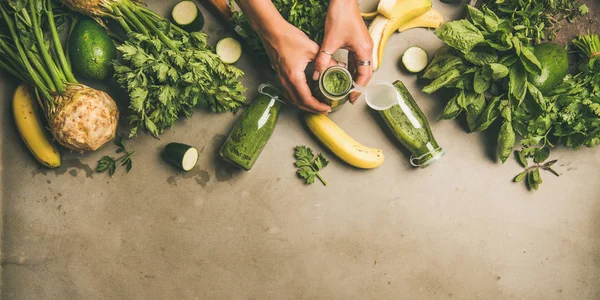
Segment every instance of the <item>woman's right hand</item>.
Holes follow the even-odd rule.
[[[285,21],[268,31],[258,32],[262,40],[273,67],[277,74],[282,85],[286,91],[288,96],[288,101],[301,109],[309,112],[326,114],[331,112],[331,107],[319,101],[313,97],[306,78],[305,70],[309,62],[313,61],[317,55],[319,50],[319,46],[305,35],[302,31]],[[330,63],[335,65],[335,60]]]

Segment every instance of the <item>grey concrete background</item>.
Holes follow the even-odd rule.
[[[362,102],[333,114],[331,118],[361,143],[383,149],[387,161],[378,169],[368,171],[353,169],[334,157],[305,131],[295,108],[285,107],[274,135],[251,173],[240,172],[219,161],[215,155],[237,116],[230,114],[210,114],[199,110],[191,119],[182,121],[158,140],[143,135],[126,143],[136,152],[131,173],[119,169],[113,178],[93,171],[100,156],[113,154],[113,145],[85,155],[64,153],[63,164],[57,171],[40,168],[19,138],[10,111],[10,97],[16,82],[3,74],[0,84],[0,113],[2,125],[0,179],[2,194],[2,299],[502,299],[600,299],[600,157],[596,148],[574,152],[559,148],[553,152],[561,178],[543,173],[545,182],[537,194],[510,181],[521,169],[513,159],[503,166],[494,159],[493,136],[466,134],[458,122],[432,122],[434,134],[449,155],[428,169],[411,169],[406,153],[381,129],[376,118]],[[430,120],[437,120],[443,107],[442,95],[430,96],[421,93],[415,78],[398,70],[399,56],[407,46],[419,45],[432,53],[440,44],[431,31],[418,29],[393,36],[387,46],[384,66],[376,73],[374,80],[404,80]],[[330,185],[303,186],[294,173],[293,146],[304,143],[325,154],[333,161],[322,173]],[[160,158],[160,150],[172,140],[196,145],[201,152],[199,164],[190,174],[177,171]],[[245,56],[239,64],[247,73],[244,79],[251,90],[262,80]],[[212,42],[229,33],[204,10]],[[460,14],[460,8],[434,2],[449,20]],[[176,1],[150,1],[149,7],[165,14]],[[123,107],[128,99],[113,86],[111,93]]]

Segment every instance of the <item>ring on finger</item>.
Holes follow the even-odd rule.
[[[330,56],[333,56],[333,53],[329,52],[325,50],[320,50],[320,52],[324,53]]]
[[[370,60],[366,61],[358,60],[357,63],[358,66],[371,66],[372,62]]]

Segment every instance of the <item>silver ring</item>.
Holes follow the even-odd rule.
[[[372,62],[370,61],[364,61],[358,60],[357,62],[358,66],[371,66]]]
[[[321,50],[319,51],[322,52],[330,56],[333,56],[333,53],[327,52],[329,51]]]

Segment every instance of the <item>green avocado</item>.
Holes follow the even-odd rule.
[[[83,19],[77,23],[70,36],[68,47],[72,68],[77,75],[89,80],[105,80],[112,74],[113,70],[112,61],[116,59],[117,53],[114,43],[104,28],[94,21],[90,19]]]
[[[554,43],[542,43],[534,47],[534,53],[540,62],[542,71],[541,71],[540,75],[529,74],[529,81],[535,86],[544,94],[550,92],[553,88],[553,87],[562,82],[568,71],[568,61],[567,52],[564,47]]]

